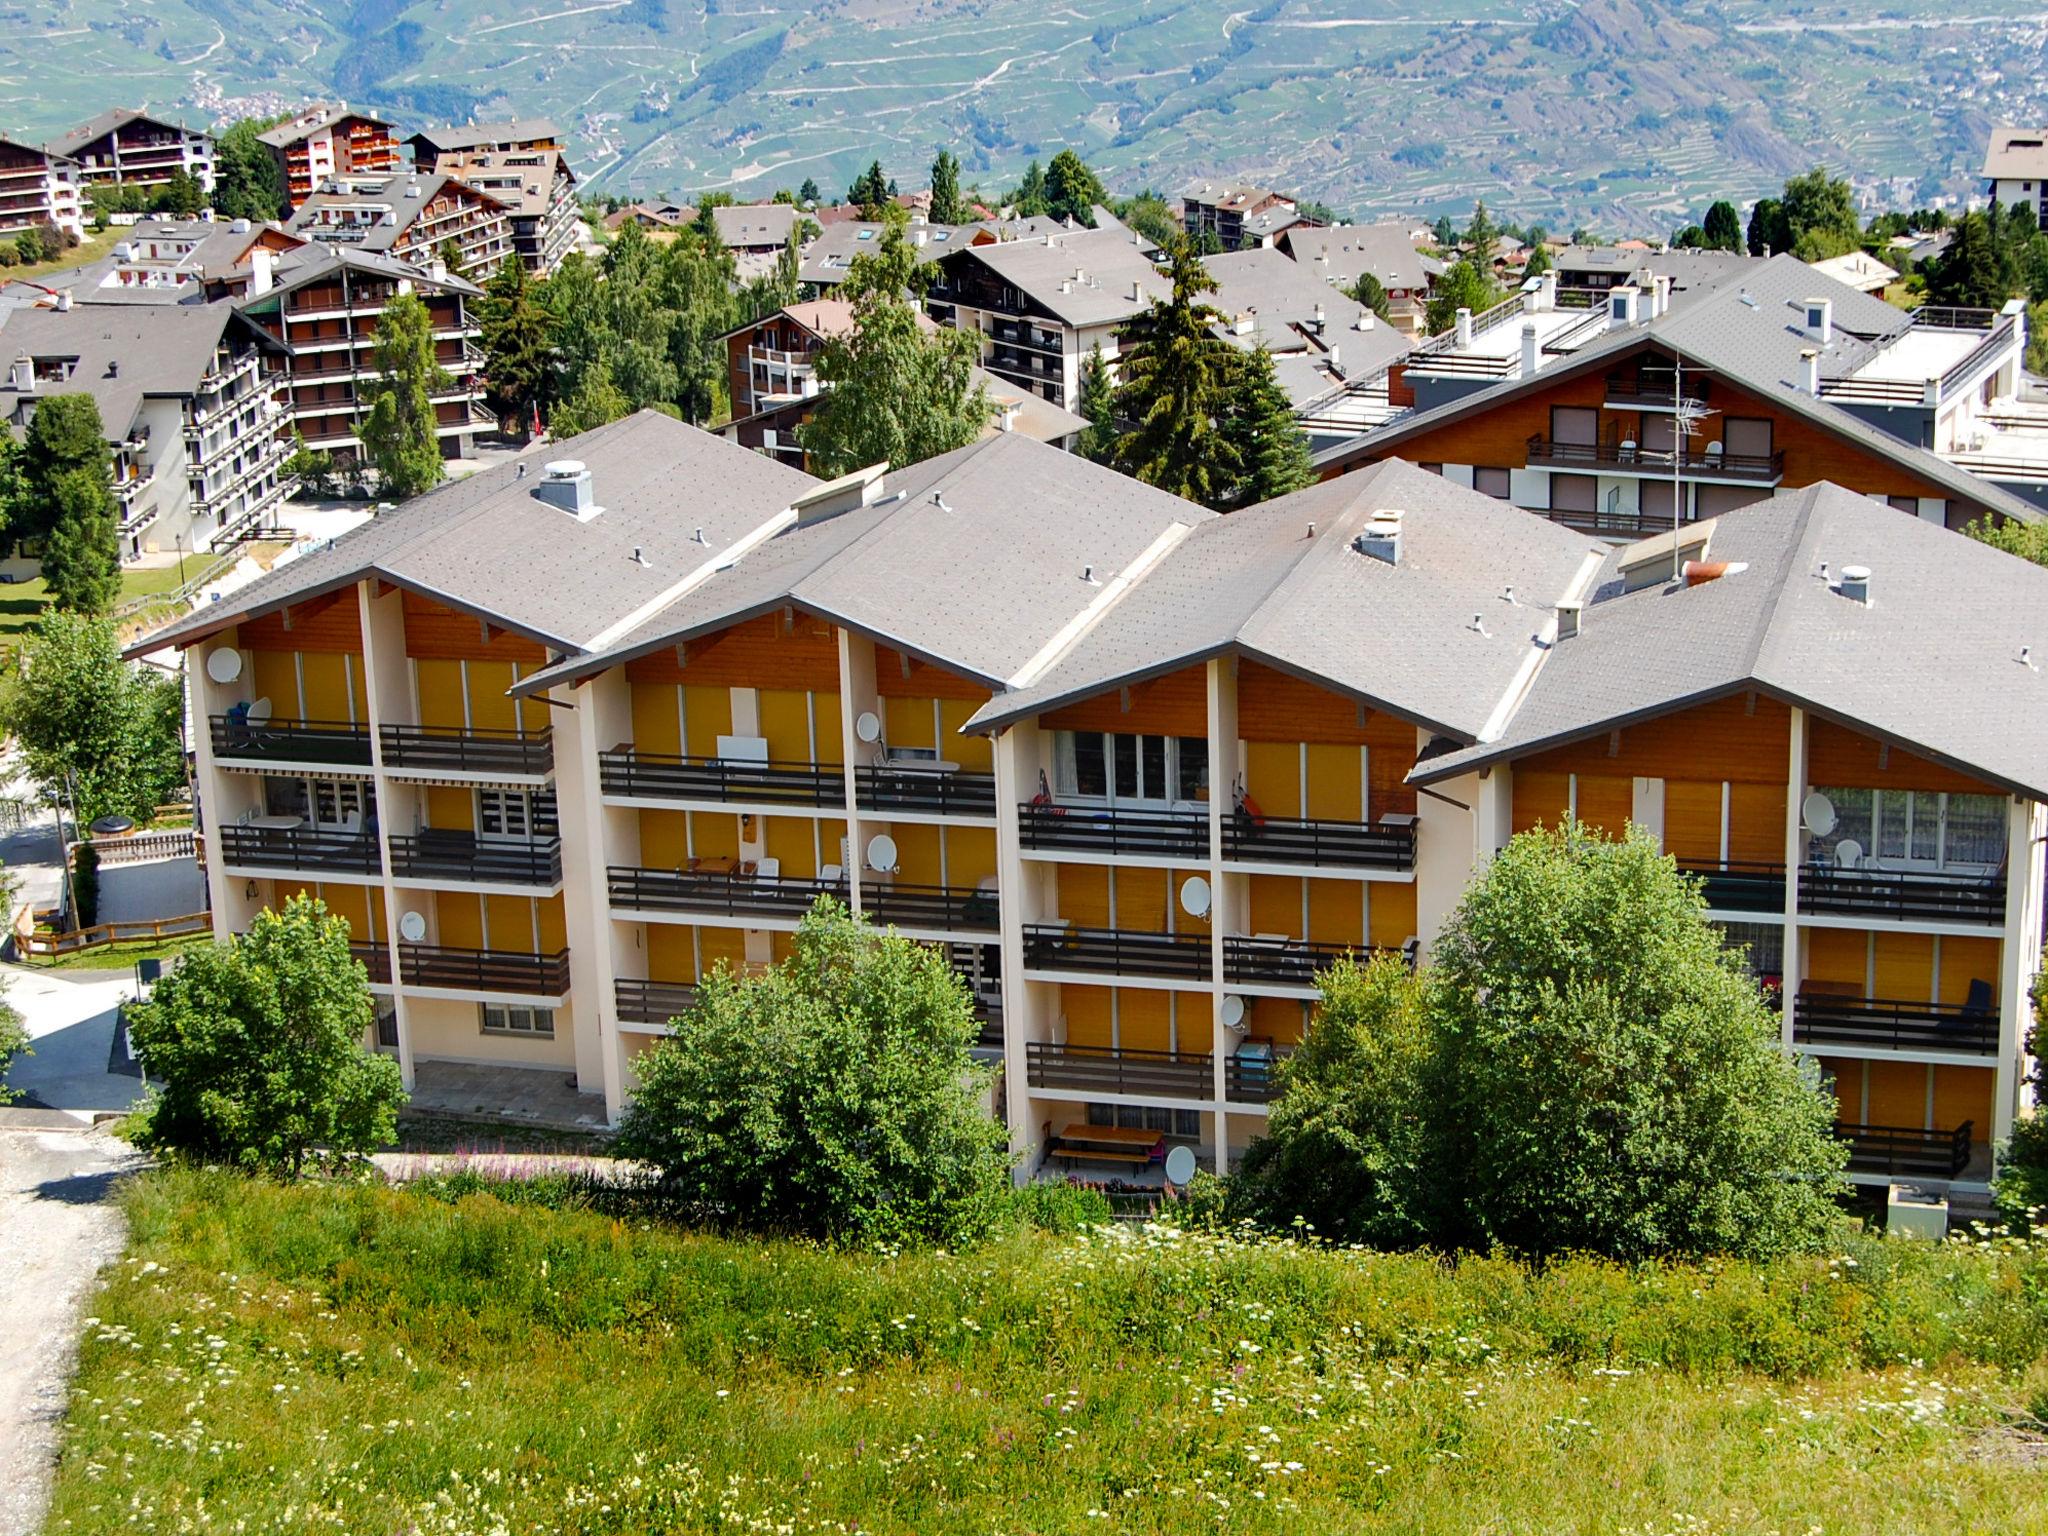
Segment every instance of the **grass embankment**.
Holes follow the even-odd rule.
[[[579,1211],[384,1189],[280,1188],[214,1175],[163,1172],[128,1190],[131,1244],[87,1326],[49,1531],[440,1532],[839,1531],[941,1533],[1132,1531],[1842,1532],[2023,1531],[2048,1523],[2037,1413],[2048,1411],[2048,1252],[1856,1242],[1849,1257],[1757,1265],[1622,1267],[1570,1261],[1539,1275],[1505,1260],[1434,1261],[1134,1232],[1069,1239],[1022,1233],[970,1255],[852,1256],[787,1244],[724,1241]]]

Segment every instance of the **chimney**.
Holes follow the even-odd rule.
[[[1556,640],[1560,642],[1576,637],[1581,631],[1583,604],[1574,600],[1560,600],[1556,606]]]
[[[1368,332],[1375,328],[1377,321],[1376,313],[1368,308],[1362,308],[1357,324],[1357,329],[1363,332]]]
[[[1806,349],[1801,351],[1801,390],[1811,396],[1818,396],[1820,391],[1819,354],[1816,349]]]
[[[1395,509],[1376,509],[1371,515],[1365,530],[1354,538],[1353,547],[1358,553],[1394,566],[1399,566],[1402,531],[1402,513]]]
[[[1639,317],[1639,290],[1632,286],[1625,285],[1611,290],[1608,295],[1609,329],[1637,324]]]
[[[921,248],[928,242],[928,232],[922,228],[913,229],[911,240],[914,247]]]
[[[73,307],[74,300],[72,290],[68,287],[57,292],[55,306],[58,312],[69,312]]]
[[[1130,286],[1130,300],[1134,303],[1141,303],[1143,298],[1141,282],[1134,279]]]
[[[245,217],[238,217],[230,221],[229,228],[231,233],[241,234],[251,232],[251,221]]]
[[[249,290],[253,295],[269,292],[274,284],[274,254],[268,247],[258,246],[250,251],[251,274]]]
[[[1533,307],[1539,312],[1548,312],[1557,309],[1558,273],[1553,269],[1540,274]]]
[[[1470,308],[1461,307],[1456,311],[1455,328],[1456,346],[1461,349],[1469,348],[1473,342],[1473,317]]]
[[[1820,346],[1824,348],[1832,343],[1832,300],[1827,298],[1810,298],[1803,301],[1806,330],[1816,338]]]
[[[1332,371],[1342,375],[1342,370],[1339,345],[1334,344],[1328,349],[1327,360],[1329,366]]]
[[[1655,274],[1652,278],[1652,318],[1661,316],[1669,311],[1672,286],[1671,277],[1667,274]]]
[[[1014,431],[1021,412],[1021,401],[1006,399],[1000,403],[999,430],[1006,433]]]
[[[1318,334],[1323,331],[1326,321],[1326,313],[1324,305],[1318,301],[1313,308],[1311,326],[1312,330]]]
[[[595,504],[592,476],[584,463],[580,460],[566,459],[546,462],[540,480],[530,492],[535,499],[567,513],[580,522],[586,522],[600,514],[603,509]]]
[[[1521,376],[1526,379],[1534,376],[1540,368],[1540,345],[1537,328],[1533,321],[1525,321],[1521,330]]]
[[[1844,597],[1867,606],[1871,603],[1870,585],[1872,572],[1869,567],[1858,565],[1847,565],[1842,568],[1837,591]]]
[[[31,394],[35,393],[36,383],[33,361],[28,355],[24,354],[15,358],[10,371],[10,386],[13,391],[23,394]]]

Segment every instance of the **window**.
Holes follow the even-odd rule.
[[[385,1000],[379,1000],[376,1005],[375,1026],[377,1047],[382,1050],[396,1051],[398,1047],[398,1030],[395,1003]]]
[[[1886,868],[1992,870],[2004,862],[2006,851],[2006,801],[1995,795],[1949,794],[1927,791],[1879,790],[1858,787],[1820,789],[1835,809],[1836,824],[1826,836],[1814,840],[1817,855],[1832,862],[1841,843],[1852,840],[1868,859]]]
[[[1473,471],[1475,489],[1488,496],[1506,501],[1510,494],[1510,472],[1507,468],[1476,466]]]
[[[1596,513],[1598,506],[1598,480],[1596,476],[1553,473],[1550,478],[1550,510],[1589,514]]]
[[[1201,1133],[1200,1112],[1176,1108],[1090,1103],[1087,1108],[1088,1124],[1102,1126],[1113,1125],[1128,1129],[1143,1129],[1163,1132],[1180,1138],[1197,1139]]]
[[[1595,408],[1552,406],[1551,411],[1551,436],[1554,443],[1583,446],[1592,446],[1598,443],[1598,412]]]
[[[296,816],[307,826],[330,832],[354,832],[364,829],[367,799],[363,782],[355,780],[313,779],[267,775],[263,781],[264,812],[271,816]],[[368,823],[374,829],[374,815]]]
[[[482,1033],[489,1034],[544,1038],[552,1038],[554,1034],[554,1021],[552,1010],[525,1005],[482,1004],[480,1008]]]
[[[1111,804],[1165,807],[1173,804],[1206,801],[1209,786],[1206,738],[1181,738],[1123,733],[1060,732],[1055,735],[1055,791],[1063,799],[1096,800]]]
[[[479,837],[521,841],[555,836],[559,832],[555,798],[551,793],[536,794],[524,791],[481,788],[477,792],[476,826]]]
[[[1783,975],[1783,925],[1774,923],[1719,923],[1724,942],[1730,949],[1747,950],[1748,967],[1752,975],[1760,979],[1778,980]]]

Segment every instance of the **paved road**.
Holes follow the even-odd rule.
[[[118,1175],[138,1165],[138,1157],[123,1143],[105,1134],[0,1123],[0,1514],[0,1536],[35,1536],[47,1504],[57,1436],[76,1348],[78,1322],[99,1268],[117,1257],[124,1236],[119,1215],[107,1198]],[[0,1122],[46,1118],[33,1113],[0,1111]]]
[[[21,1014],[33,1042],[33,1054],[14,1058],[6,1083],[40,1107],[79,1112],[88,1119],[93,1112],[126,1110],[140,1097],[144,1086],[136,1069],[116,1047],[117,1007],[135,991],[129,972],[50,971],[0,964],[5,1000]]]

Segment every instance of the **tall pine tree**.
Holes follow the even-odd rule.
[[[1305,487],[1315,479],[1306,436],[1295,420],[1292,404],[1278,382],[1270,353],[1262,345],[1237,355],[1221,430],[1237,461],[1238,478],[1222,509],[1250,506]]]
[[[1095,462],[1107,462],[1114,451],[1117,435],[1115,417],[1115,388],[1107,361],[1098,340],[1081,366],[1078,414],[1089,423],[1079,436],[1076,450],[1082,457]]]
[[[949,150],[941,148],[938,153],[931,169],[932,186],[931,221],[935,224],[953,225],[967,222],[960,196],[960,162]]]
[[[1124,382],[1118,393],[1118,414],[1133,425],[1117,442],[1111,461],[1119,470],[1167,492],[1211,507],[1224,503],[1234,492],[1241,470],[1236,447],[1219,430],[1231,362],[1228,345],[1216,334],[1223,316],[1200,296],[1218,287],[1189,240],[1181,236],[1167,251],[1171,292],[1130,323],[1120,364]]]
[[[478,315],[485,358],[485,378],[492,404],[501,417],[514,418],[519,436],[530,432],[535,415],[548,403],[554,376],[554,320],[538,297],[522,262],[515,258],[506,260],[488,282]]]
[[[53,485],[57,516],[45,540],[41,571],[53,607],[63,611],[96,616],[109,612],[118,600],[120,582],[118,535],[114,498],[107,477],[88,468],[62,471]]]

